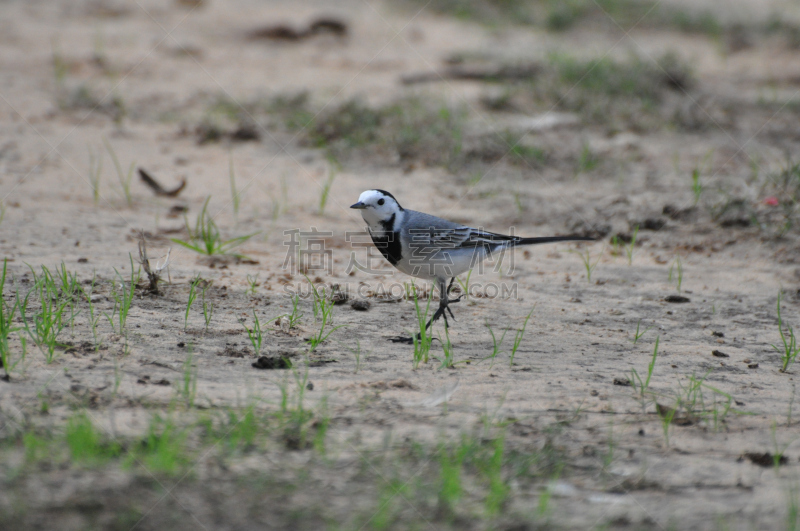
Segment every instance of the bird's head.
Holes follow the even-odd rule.
[[[383,190],[374,189],[365,191],[359,196],[359,201],[349,208],[361,210],[362,216],[365,221],[368,225],[373,226],[383,221],[387,221],[393,216],[404,210],[399,204],[392,194]]]

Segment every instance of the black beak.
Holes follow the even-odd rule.
[[[359,202],[356,203],[350,206],[351,209],[363,209],[367,208],[368,205],[364,204],[364,203],[359,201]]]

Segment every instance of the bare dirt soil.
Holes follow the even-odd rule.
[[[797,2],[595,3],[390,2],[188,1],[5,1],[0,4],[0,254],[8,262],[2,311],[15,311],[7,329],[8,378],[0,382],[0,524],[3,529],[797,529],[800,503],[800,450],[794,405],[797,364],[782,370],[777,296],[787,339],[800,316],[797,195],[800,191],[800,7]],[[414,367],[414,347],[388,340],[417,330],[416,306],[402,295],[410,279],[373,257],[370,271],[351,270],[351,256],[367,261],[360,214],[348,208],[364,189],[389,189],[402,205],[498,232],[535,236],[578,233],[598,238],[592,245],[560,244],[522,249],[470,276],[470,297],[456,304],[449,334],[437,323],[429,360]],[[208,198],[206,212],[225,240],[256,233],[233,250],[243,256],[204,256],[172,241],[189,239]],[[142,270],[124,327],[119,318],[143,236],[152,262],[172,249],[158,294],[150,292]],[[312,351],[308,340],[323,324],[308,281],[328,296],[336,285],[352,299],[333,307],[328,337]],[[43,268],[75,274],[81,290],[41,293]],[[52,355],[36,330],[46,329],[47,308],[64,308]],[[167,190],[187,181],[177,196],[157,195],[140,180],[141,167]],[[247,335],[262,326],[260,350]]]

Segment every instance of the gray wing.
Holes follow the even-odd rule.
[[[463,249],[481,247],[487,247],[492,249],[498,246],[518,241],[518,237],[503,235],[489,232],[462,225],[424,213],[413,211],[407,211],[408,215],[407,224],[407,230],[411,245],[449,249]]]

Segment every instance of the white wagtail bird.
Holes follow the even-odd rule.
[[[570,241],[594,241],[590,237],[562,236],[525,238],[488,232],[459,224],[431,215],[403,208],[391,193],[382,190],[375,189],[364,191],[350,208],[360,210],[374,244],[384,257],[398,270],[416,278],[435,281],[440,294],[439,307],[427,324],[426,329],[441,316],[448,327],[446,311],[454,318],[448,303],[458,302],[463,294],[456,299],[450,301],[448,295],[456,276],[473,268],[494,253],[517,246]],[[392,340],[408,342],[410,338]]]

